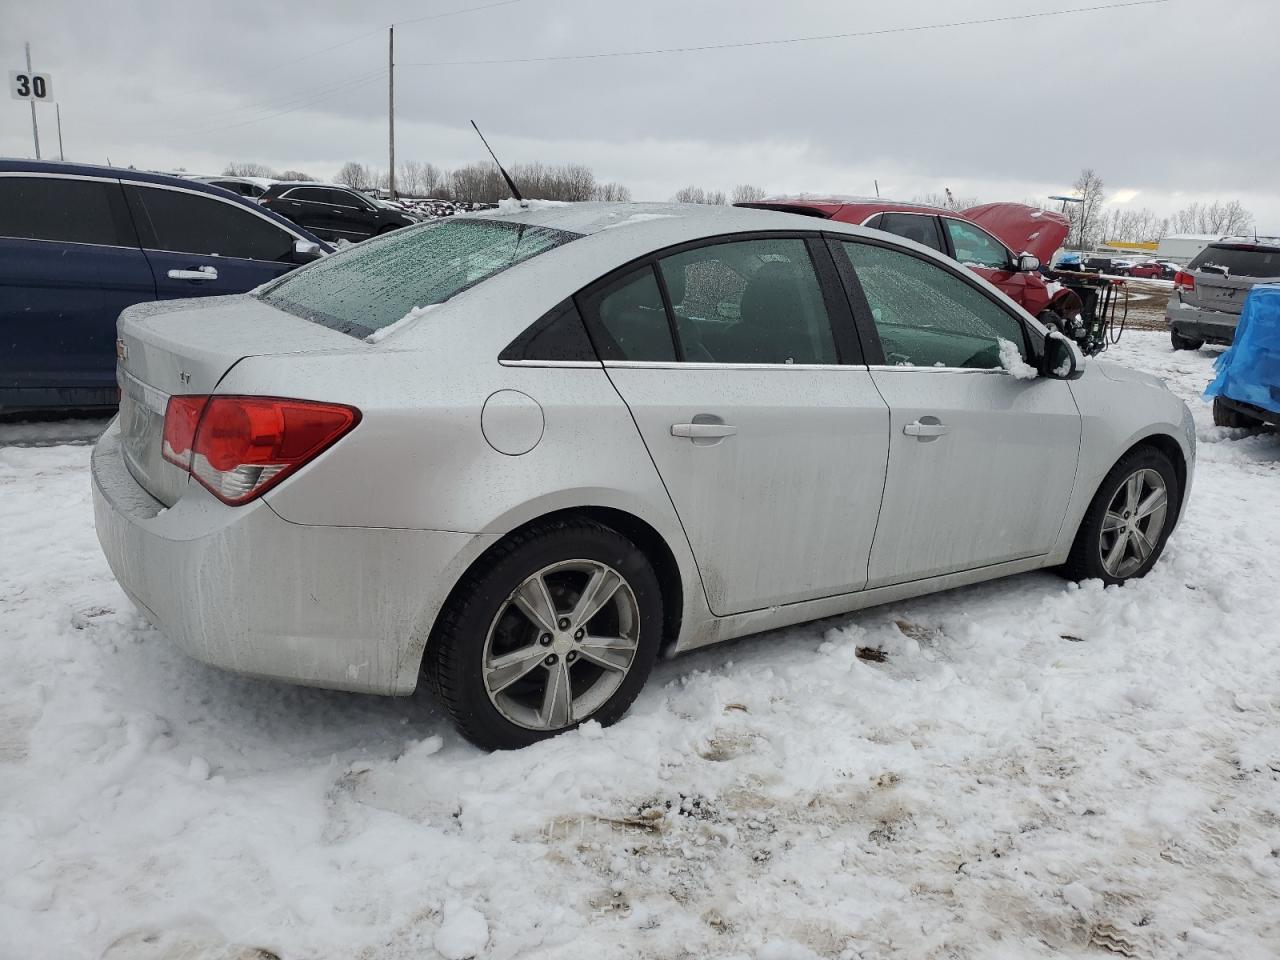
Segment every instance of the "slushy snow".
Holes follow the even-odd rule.
[[[660,663],[629,715],[607,730],[594,725],[518,752],[483,754],[459,739],[426,689],[404,700],[328,692],[233,676],[188,660],[139,616],[111,576],[95,540],[88,473],[90,449],[69,426],[0,427],[0,958],[67,960],[351,960],[427,960],[450,956],[543,960],[699,958],[761,960],[914,960],[1138,957],[1144,960],[1276,960],[1280,946],[1280,435],[1216,428],[1202,398],[1216,351],[1172,352],[1166,334],[1129,332],[1108,356],[1163,376],[1195,410],[1201,457],[1186,517],[1151,576],[1119,589],[1034,573],[737,641]]]
[[[1002,338],[998,338],[1000,367],[1017,379],[1024,380],[1035,379],[1038,375],[1037,370],[1023,359],[1021,352],[1014,343]]]

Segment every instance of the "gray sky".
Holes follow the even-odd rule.
[[[1239,199],[1257,215],[1260,227],[1280,233],[1280,125],[1276,124],[1275,38],[1280,35],[1280,0],[1172,0],[1160,5],[951,29],[692,53],[545,63],[415,66],[426,62],[547,56],[760,40],[883,29],[1093,6],[1108,0],[648,0],[531,0],[421,23],[410,19],[495,1],[465,0],[197,4],[0,0],[0,58],[5,72],[22,67],[22,40],[32,41],[35,69],[53,74],[68,159],[216,173],[230,160],[254,160],[330,178],[346,159],[386,167],[386,24],[397,26],[397,156],[453,166],[483,157],[467,121],[476,118],[505,163],[578,161],[631,187],[636,199],[666,199],[685,183],[723,189],[748,181],[774,192],[872,193],[875,178],[885,196],[906,197],[948,186],[958,195],[1019,200],[1063,192],[1086,164],[1099,171],[1113,200],[1166,213],[1194,199]],[[32,156],[29,109],[5,98],[0,126],[0,155]],[[42,148],[57,157],[53,107],[41,107]]]

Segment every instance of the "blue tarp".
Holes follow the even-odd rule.
[[[1218,358],[1215,365],[1218,375],[1204,393],[1206,400],[1219,395],[1280,414],[1280,284],[1256,285],[1247,296],[1232,346]]]

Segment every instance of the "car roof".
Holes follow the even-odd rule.
[[[324,251],[333,250],[332,246],[320,240],[304,228],[224,188],[196,179],[126,168],[61,161],[0,158],[0,173],[32,173],[103,179],[118,179],[180,188],[190,192],[205,193],[223,200],[229,199],[261,216],[268,218],[310,241],[318,243]]]
[[[847,226],[826,221],[815,223],[813,218],[782,211],[710,204],[581,202],[570,203],[530,200],[525,207],[513,200],[505,200],[495,209],[478,211],[467,216],[540,226],[586,235],[627,228],[648,227],[644,232],[660,232],[667,235],[687,234],[687,239],[753,230],[823,230]]]

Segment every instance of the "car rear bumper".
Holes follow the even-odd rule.
[[[1224,343],[1229,344],[1233,342],[1240,315],[1197,308],[1181,303],[1175,294],[1169,303],[1165,316],[1166,322],[1173,331],[1186,338]]]
[[[162,632],[187,654],[204,663],[244,674],[316,686],[382,694],[410,694],[416,686],[423,647],[436,613],[464,567],[496,538],[441,531],[302,525],[283,520],[263,500],[231,509],[196,487],[169,509],[151,497],[131,476],[122,457],[118,422],[113,422],[93,451],[92,476],[97,533],[108,563],[124,590]]]

